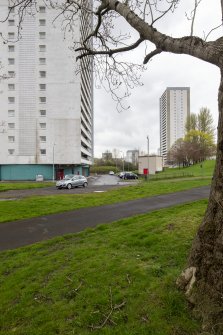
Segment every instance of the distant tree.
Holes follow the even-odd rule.
[[[213,125],[213,118],[211,114],[209,109],[206,107],[202,107],[200,110],[200,111],[197,118],[197,126],[198,130],[204,133],[205,133],[209,134],[214,137],[214,133],[215,129]]]
[[[216,146],[214,142],[212,134],[206,133],[195,129],[191,129],[185,136],[184,139],[178,139],[171,148],[168,154],[168,161],[172,164],[177,164],[184,167],[193,164],[203,161],[208,158],[214,155],[216,151]]]
[[[177,164],[179,167],[187,165],[187,155],[185,149],[185,141],[181,138],[177,140],[171,148],[169,152],[168,151],[167,159],[170,165],[171,164]]]
[[[196,114],[194,113],[192,113],[187,117],[185,127],[186,132],[190,132],[189,131],[197,129],[198,118]]]

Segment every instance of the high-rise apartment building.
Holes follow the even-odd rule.
[[[66,29],[67,27],[64,15],[60,15],[57,9],[48,8],[43,0],[39,0],[34,4],[33,13],[30,8],[22,23],[22,36],[17,41],[18,23],[18,15],[12,11],[6,22],[0,26],[0,31],[2,35],[0,61],[3,67],[0,71],[8,77],[0,82],[0,180],[35,179],[36,175],[42,174],[44,179],[61,178],[64,174],[73,173],[88,174],[93,157],[93,77],[91,60],[86,58],[81,62],[82,72],[76,73],[75,55],[72,49],[74,41],[86,34],[91,25],[91,16],[83,17],[75,21],[71,29]],[[0,15],[2,19],[7,17],[8,9],[8,0],[0,0]]]
[[[167,88],[160,98],[160,154],[164,157],[164,161],[166,161],[168,152],[177,139],[184,137],[185,133],[185,125],[187,117],[190,115],[190,87],[167,87]]]

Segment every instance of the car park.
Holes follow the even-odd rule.
[[[120,177],[120,178],[125,179],[138,179],[138,177],[135,173],[131,172],[124,172]]]
[[[56,182],[56,186],[58,190],[59,189],[65,188],[70,189],[76,187],[82,186],[83,187],[87,187],[88,185],[87,178],[81,175],[75,175],[71,178],[68,176],[61,180]]]

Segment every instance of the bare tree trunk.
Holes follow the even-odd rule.
[[[198,311],[203,320],[204,329],[210,330],[210,324],[212,331],[214,326],[214,330],[213,334],[223,334],[223,130],[223,69],[221,69],[221,80],[218,97],[219,115],[217,153],[215,170],[212,182],[209,201],[205,216],[193,244],[189,262],[191,276],[190,279],[194,278],[195,284],[188,294],[190,300],[195,306],[196,311]]]

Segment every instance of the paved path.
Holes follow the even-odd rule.
[[[190,190],[169,194],[139,199],[121,203],[97,207],[85,208],[73,211],[34,218],[12,222],[9,222],[0,224],[0,250],[12,249],[48,239],[65,234],[79,232],[88,227],[94,227],[99,224],[106,223],[110,223],[117,220],[135,215],[141,214],[175,205],[196,201],[202,199],[207,198],[209,194],[209,186],[195,188]]]

